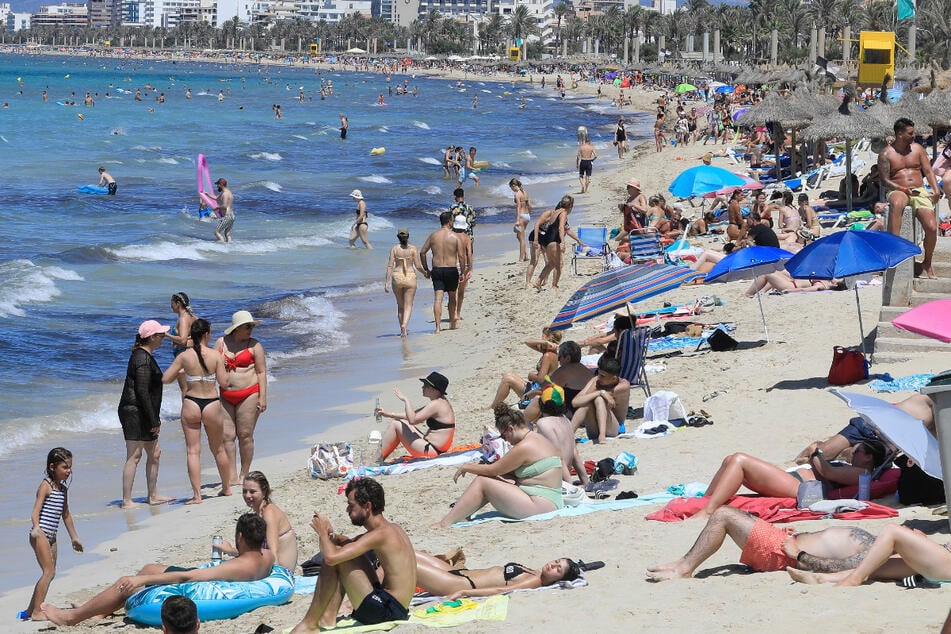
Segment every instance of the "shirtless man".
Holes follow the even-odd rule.
[[[349,126],[348,119],[344,114],[339,114],[340,120],[340,140],[346,140]]]
[[[320,551],[324,559],[317,586],[309,608],[301,622],[292,630],[292,634],[314,633],[336,625],[338,611],[344,594],[356,608],[351,616],[365,626],[389,621],[408,619],[408,607],[416,586],[416,561],[414,549],[405,531],[398,525],[387,520],[383,515],[385,503],[383,490],[380,484],[369,477],[350,481],[346,487],[347,513],[353,525],[367,528],[367,533],[351,539],[335,533],[326,517],[315,512],[311,524],[319,538]],[[367,556],[372,549],[379,562],[378,570],[372,566]]]
[[[718,551],[727,535],[742,549],[740,562],[759,572],[769,572],[797,568],[819,572],[832,572],[855,569],[864,558],[875,539],[873,535],[857,527],[835,527],[812,533],[793,533],[793,527],[781,528],[731,506],[721,506],[713,513],[690,550],[681,558],[673,562],[648,567],[646,574],[648,580],[661,581],[678,578],[689,578],[701,564]]]
[[[469,148],[468,154],[465,156],[464,165],[459,174],[458,181],[458,186],[461,187],[467,178],[471,178],[478,188],[480,182],[475,165],[475,159],[477,150],[474,146]]]
[[[451,319],[458,323],[462,320],[461,313],[465,290],[472,275],[473,267],[473,251],[472,240],[468,232],[471,228],[465,215],[461,213],[454,216],[452,230],[456,237],[461,243],[458,253],[459,282],[456,295],[456,311],[454,315],[450,315]]]
[[[895,140],[880,152],[878,162],[880,178],[886,189],[889,204],[888,231],[895,235],[900,235],[903,212],[906,205],[910,206],[921,224],[924,234],[924,256],[922,262],[922,271],[932,279],[936,278],[931,264],[937,236],[937,223],[935,207],[941,195],[930,161],[924,148],[914,141],[915,134],[914,123],[906,118],[898,118],[894,124]],[[925,177],[931,189],[931,195],[922,188]]]
[[[73,609],[64,609],[44,603],[40,606],[44,614],[56,625],[75,625],[89,618],[105,616],[121,608],[129,597],[147,586],[205,581],[256,581],[269,576],[275,563],[273,551],[262,548],[266,537],[266,523],[260,515],[247,513],[237,519],[235,541],[239,555],[216,566],[201,568],[184,568],[159,564],[147,564],[137,575],[120,577],[114,584],[85,603]]]
[[[605,354],[598,360],[598,371],[595,377],[590,379],[586,385],[572,401],[575,411],[571,420],[574,431],[584,425],[589,439],[597,443],[604,443],[607,437],[617,437],[620,424],[625,420],[630,399],[631,382],[619,377],[620,363],[615,357]]]
[[[598,158],[596,151],[587,134],[585,134],[582,143],[579,147],[576,157],[576,167],[579,171],[579,179],[581,186],[581,193],[586,193],[590,184],[593,164],[593,161]]]
[[[114,178],[106,171],[104,167],[99,167],[98,171],[100,175],[99,187],[107,187],[108,191],[108,195],[116,196],[117,188],[117,184]]]
[[[218,240],[224,242],[232,242],[232,229],[235,221],[235,217],[233,207],[233,195],[228,186],[226,179],[220,177],[215,183],[218,190],[219,194],[213,197],[219,202],[218,211],[220,219],[215,230],[215,235]]]
[[[459,272],[458,265],[462,244],[452,230],[453,217],[451,212],[446,211],[440,214],[440,229],[434,232],[427,238],[420,251],[420,257],[424,271],[424,275],[432,280],[434,289],[434,303],[435,333],[441,332],[441,316],[443,295],[448,294],[448,310],[450,317],[450,328],[457,329],[457,292],[459,281]],[[432,269],[430,271],[428,253],[431,249],[433,253]]]

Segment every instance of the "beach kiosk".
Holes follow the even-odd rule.
[[[864,86],[880,86],[887,73],[891,79],[887,87],[893,86],[894,76],[896,39],[894,32],[861,31],[859,39],[859,57],[858,84]]]
[[[310,55],[316,55],[320,53],[321,42],[320,38],[315,38],[314,42],[310,44],[309,49],[310,47]]]
[[[516,46],[510,46],[508,52],[508,59],[511,61],[516,62],[520,61],[521,51],[520,47]]]

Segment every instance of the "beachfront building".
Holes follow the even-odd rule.
[[[72,26],[85,27],[88,23],[88,7],[84,4],[67,4],[63,3],[58,5],[47,5],[41,6],[37,12],[32,14],[30,20],[31,27],[42,26]]]
[[[443,17],[464,17],[477,18],[490,13],[490,4],[489,0],[419,0],[418,17],[422,18],[426,16],[430,11],[435,10]]]
[[[669,15],[674,13],[677,8],[677,0],[652,0],[650,4],[646,5],[641,5],[643,9],[657,12],[663,15]],[[638,0],[625,0],[623,6],[624,10],[629,6],[638,5]]]
[[[359,12],[362,16],[369,17],[373,14],[373,0],[300,0],[296,3],[299,17],[313,21],[325,21],[329,23],[337,23],[345,17]]]
[[[536,19],[539,32],[538,36],[530,36],[526,39],[533,41],[539,37],[542,42],[548,42],[554,39],[555,31],[557,27],[557,19],[554,12],[555,0],[493,0],[490,10],[490,14],[497,14],[506,19],[513,14],[518,6],[525,6],[528,10],[528,15]]]
[[[88,25],[94,27],[106,27],[118,25],[121,19],[121,0],[88,0],[87,4],[88,14]]]
[[[5,28],[7,33],[13,33],[20,30],[26,30],[30,28],[30,24],[31,14],[28,12],[20,12],[8,11],[3,17]]]

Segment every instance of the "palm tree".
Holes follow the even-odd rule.
[[[565,0],[563,0],[554,5],[553,11],[557,20],[556,33],[556,46],[560,51],[561,45],[561,30],[562,20],[568,15],[572,13],[572,9]]]
[[[505,22],[500,14],[495,13],[491,15],[487,21],[483,22],[480,28],[480,42],[483,49],[483,53],[491,53],[498,54],[502,43],[503,35],[505,31]]]
[[[945,67],[951,66],[951,0],[929,0],[926,6],[922,1],[923,8],[921,18],[917,21],[919,32],[923,36],[919,45],[919,53],[930,54],[935,59],[942,59]]]
[[[519,4],[509,16],[508,25],[508,29],[511,35],[513,41],[526,38],[531,35],[537,35],[539,31],[538,20],[530,14],[528,7],[524,4]]]

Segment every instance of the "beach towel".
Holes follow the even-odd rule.
[[[830,515],[797,509],[796,498],[777,498],[758,496],[739,495],[731,498],[727,503],[731,506],[747,512],[770,523],[783,523],[826,518]],[[647,515],[645,519],[667,522],[681,521],[693,516],[703,508],[707,502],[707,498],[676,498],[671,501],[661,510]],[[898,516],[898,512],[894,509],[872,502],[868,502],[868,507],[861,510],[830,514],[836,519],[851,520],[890,518]]]
[[[650,340],[648,346],[648,352],[653,353],[665,351],[688,349],[695,349],[705,340],[701,337],[677,337],[667,336],[669,337],[655,338]]]
[[[480,449],[465,449],[457,452],[450,451],[434,458],[425,458],[413,459],[380,465],[369,465],[354,469],[344,477],[348,480],[358,475],[369,477],[377,477],[387,475],[397,475],[430,468],[437,466],[454,466],[480,459],[482,454]]]
[[[609,510],[622,510],[636,507],[672,501],[675,497],[665,492],[643,495],[632,499],[595,501],[588,504],[583,504],[573,507],[567,507],[553,511],[520,519],[509,518],[496,511],[487,512],[474,517],[470,520],[453,524],[453,527],[470,526],[497,520],[507,522],[543,521],[557,517],[574,516]]]
[[[452,627],[480,620],[497,621],[504,621],[507,617],[507,611],[509,600],[508,595],[497,595],[476,603],[472,608],[467,600],[463,610],[455,612],[444,611],[431,613],[422,618],[414,611],[406,621],[390,621],[372,625],[363,625],[354,620],[349,618],[338,621],[337,626],[328,631],[354,633],[358,632],[389,631],[404,623],[408,623],[440,628]],[[287,634],[294,628],[286,628],[282,633]]]
[[[922,387],[926,386],[934,375],[930,373],[925,373],[893,378],[889,375],[885,375],[881,378],[870,381],[868,385],[874,392],[880,392],[919,391]]]

